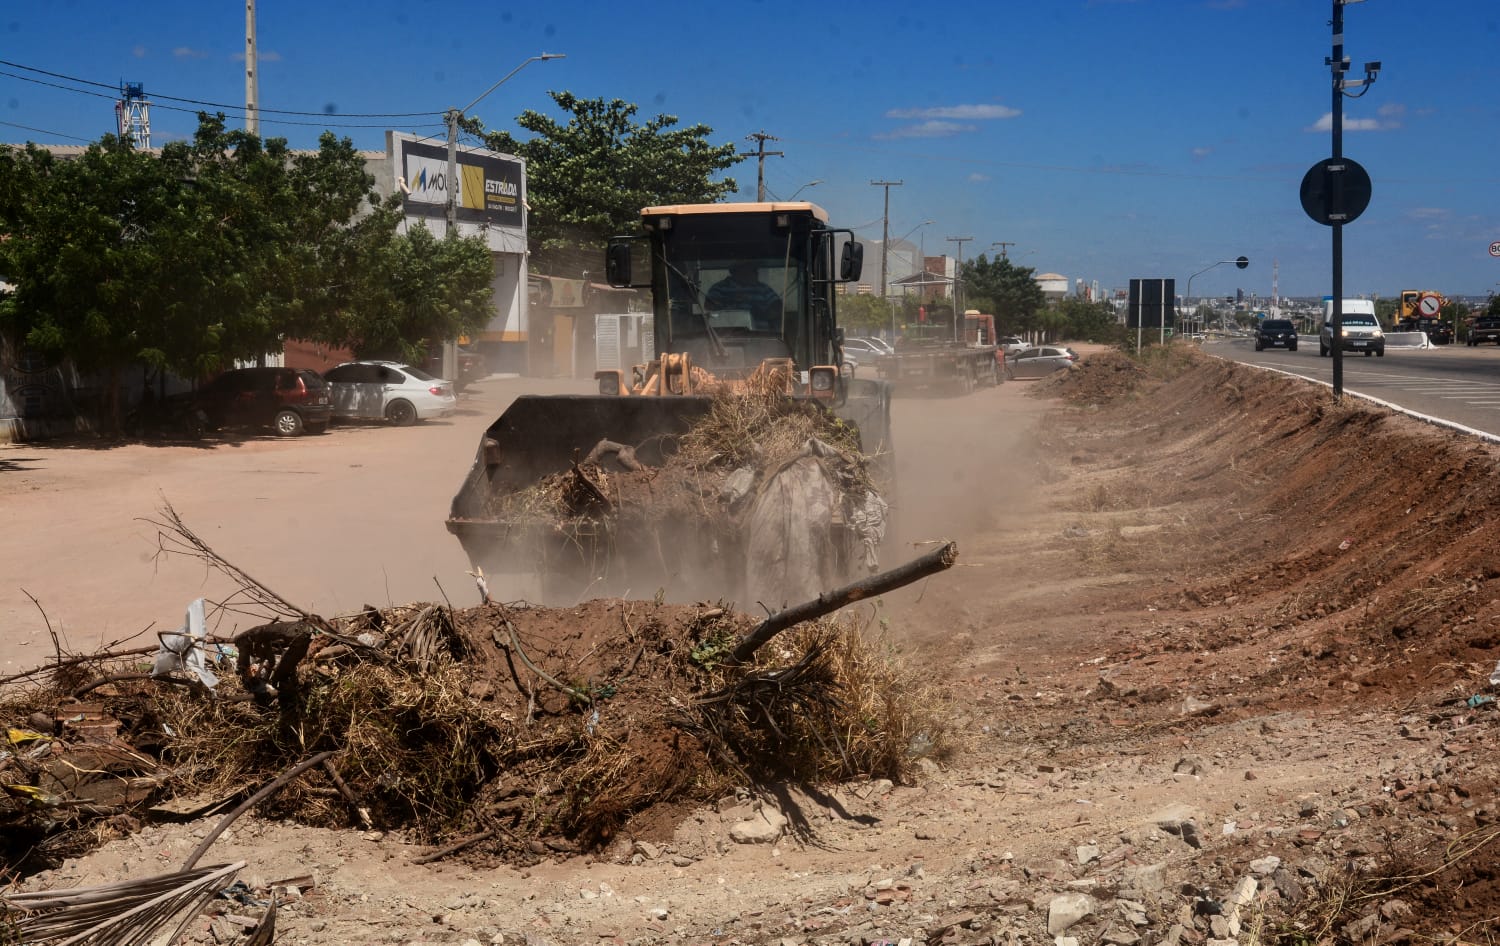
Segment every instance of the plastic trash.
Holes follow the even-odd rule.
[[[1500,687],[1500,662],[1497,662],[1497,665],[1488,678],[1489,684],[1494,687]]]
[[[158,677],[180,670],[190,673],[212,691],[218,686],[219,678],[209,669],[204,652],[203,645],[206,633],[205,598],[199,597],[188,605],[184,626],[176,632],[160,634],[161,646],[155,657],[151,676]]]

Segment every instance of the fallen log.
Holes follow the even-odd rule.
[[[952,566],[958,555],[956,543],[948,542],[940,548],[896,568],[876,574],[833,590],[821,593],[814,599],[770,615],[738,643],[730,657],[735,662],[745,662],[762,646],[783,631],[797,624],[817,618],[868,597],[891,591]]]

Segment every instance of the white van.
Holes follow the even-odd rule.
[[[1375,305],[1372,300],[1352,299],[1343,299],[1341,305],[1342,338],[1340,347],[1345,351],[1361,352],[1367,356],[1374,355],[1383,357],[1385,350],[1385,340],[1375,313]],[[1320,333],[1319,346],[1320,356],[1330,356],[1333,348],[1332,324],[1333,304],[1331,296],[1324,299],[1323,321]]]

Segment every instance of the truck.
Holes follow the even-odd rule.
[[[717,597],[766,601],[821,590],[863,571],[875,571],[893,465],[889,383],[840,372],[842,335],[837,319],[838,287],[861,276],[863,249],[849,229],[831,227],[825,210],[806,201],[651,206],[641,210],[642,232],[611,238],[606,249],[606,275],[612,287],[650,289],[653,348],[650,362],[596,371],[597,394],[519,396],[484,433],[473,463],[451,504],[447,527],[460,541],[478,575],[534,575],[541,599],[555,602],[630,592],[681,601]],[[855,444],[857,462],[812,436],[802,448],[808,455],[774,465],[713,455],[686,473],[674,464],[694,431],[718,417],[769,407],[800,413]],[[553,520],[528,514],[528,503],[548,481],[585,495],[584,511]],[[614,467],[590,466],[602,456],[613,456]],[[758,457],[761,444],[741,453]]]
[[[1433,290],[1403,290],[1400,295],[1400,301],[1394,317],[1393,331],[1404,332],[1424,332],[1432,344],[1446,344],[1452,342],[1454,337],[1454,326],[1442,319],[1442,309],[1448,302],[1441,293]]]
[[[996,385],[1005,379],[1005,353],[998,343],[993,316],[974,310],[965,310],[962,320],[962,336],[954,328],[951,309],[939,308],[922,321],[908,327],[897,343],[895,353],[876,359],[878,377],[897,385],[899,390],[916,389],[937,393],[968,394],[977,388]]]

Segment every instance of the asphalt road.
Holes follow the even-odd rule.
[[[1472,348],[1459,344],[1422,349],[1388,346],[1384,358],[1344,352],[1343,379],[1345,392],[1380,399],[1414,412],[1445,420],[1500,437],[1500,346],[1484,345]],[[1207,352],[1239,362],[1272,368],[1331,385],[1334,359],[1319,357],[1317,337],[1303,336],[1295,353],[1278,348],[1256,352],[1251,338],[1211,339],[1203,343]]]

